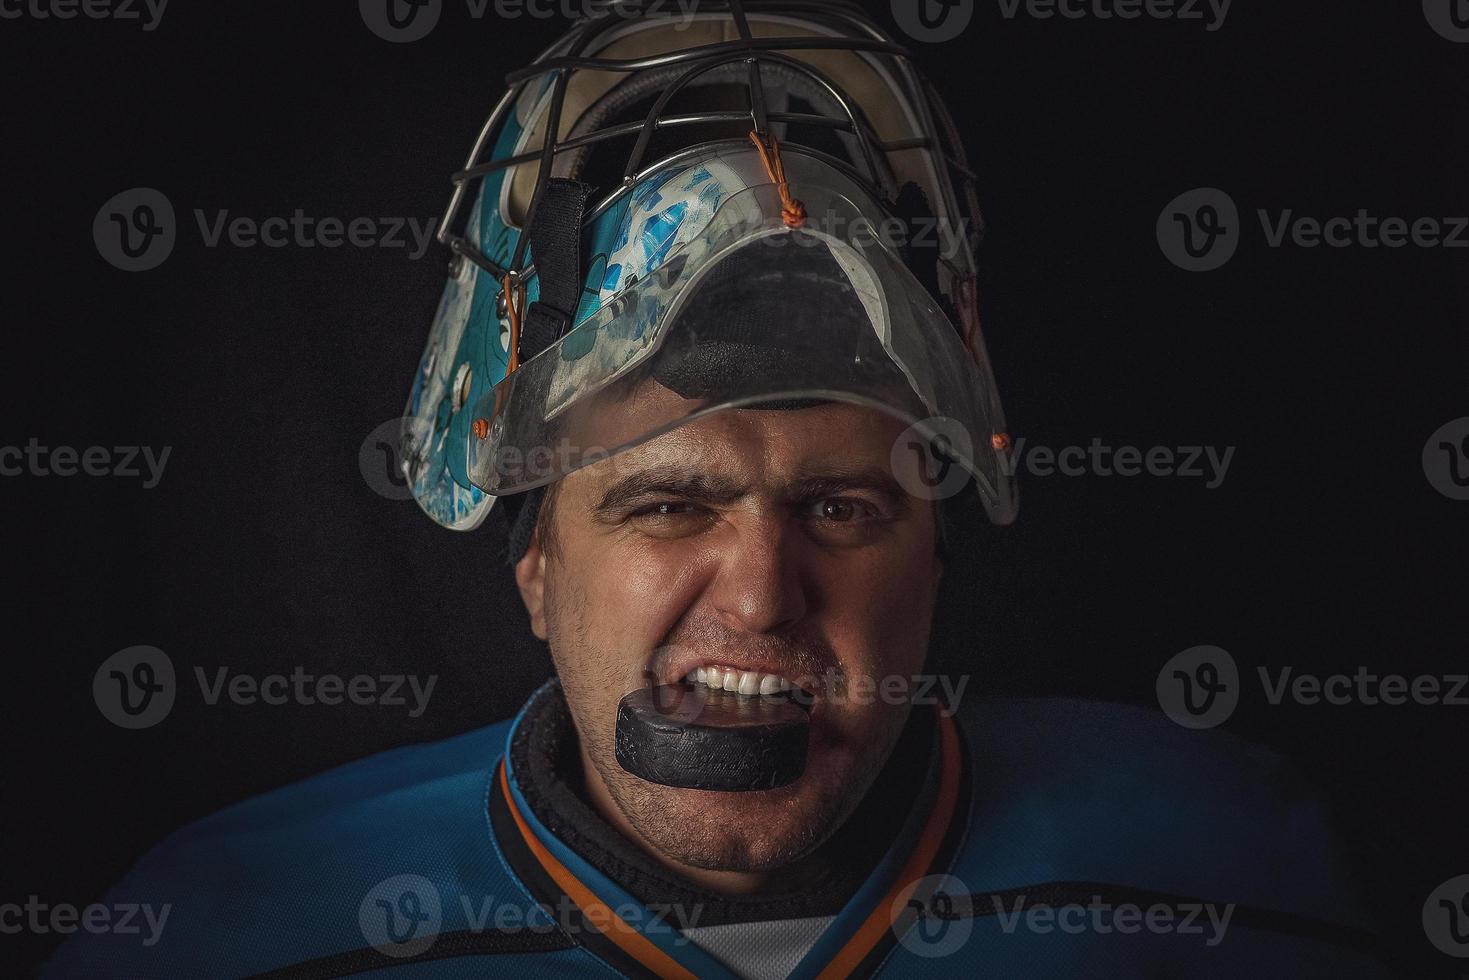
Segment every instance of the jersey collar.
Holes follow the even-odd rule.
[[[527,716],[524,708],[509,731],[506,751],[493,779],[488,806],[494,829],[509,864],[538,901],[572,939],[628,975],[653,974],[664,977],[733,977],[731,971],[683,935],[673,910],[648,907],[559,839],[536,815],[522,791],[509,747]],[[795,980],[872,974],[916,918],[913,910],[932,879],[946,870],[966,823],[968,774],[962,744],[954,719],[940,711],[932,736],[925,779],[909,813],[873,871],[790,975]]]

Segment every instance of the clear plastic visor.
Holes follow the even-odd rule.
[[[1013,496],[999,436],[1004,427],[989,365],[971,356],[955,328],[885,239],[878,225],[840,192],[806,184],[792,188],[807,208],[807,222],[799,230],[786,227],[776,186],[758,185],[729,197],[701,233],[675,248],[655,272],[621,291],[563,338],[509,375],[476,403],[467,454],[471,482],[489,494],[505,495],[531,490],[717,411],[755,407],[801,407],[803,403],[841,401],[878,409],[910,425],[973,476],[991,519],[1006,524],[1013,515]]]

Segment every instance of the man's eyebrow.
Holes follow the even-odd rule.
[[[839,469],[828,472],[810,472],[802,475],[789,488],[790,496],[801,501],[855,491],[867,491],[881,497],[886,504],[896,510],[906,509],[909,495],[888,471],[876,466],[856,469]]]
[[[749,493],[749,484],[679,467],[661,466],[631,474],[609,487],[593,510],[596,515],[605,515],[639,499],[656,496],[666,496],[710,504],[727,504]],[[867,491],[879,496],[891,507],[898,510],[905,509],[908,495],[890,473],[878,467],[805,472],[782,489],[782,496],[797,500],[808,500],[855,491]]]
[[[748,490],[747,486],[733,481],[678,467],[663,466],[650,468],[630,475],[620,480],[605,491],[600,501],[593,509],[594,514],[603,515],[616,510],[630,501],[649,496],[669,496],[709,503],[728,503],[744,495]]]

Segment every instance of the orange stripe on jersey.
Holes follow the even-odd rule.
[[[929,871],[933,860],[949,829],[958,796],[960,771],[960,754],[955,724],[951,718],[944,717],[940,720],[942,769],[939,787],[931,810],[912,853],[900,872],[894,886],[842,948],[818,975],[818,980],[829,980],[850,975],[891,927],[891,908],[905,908],[917,884]]]
[[[500,767],[501,788],[512,816],[526,844],[543,868],[556,883],[579,907],[584,918],[625,952],[660,977],[682,980],[697,980],[692,974],[619,916],[582,883],[543,846],[519,812],[509,788],[506,770],[503,761]]]

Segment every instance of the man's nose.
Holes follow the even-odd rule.
[[[801,571],[801,535],[781,515],[772,514],[739,521],[721,551],[720,566],[712,586],[714,607],[722,622],[730,628],[750,633],[773,633],[794,625],[806,615],[808,603],[807,586]]]

